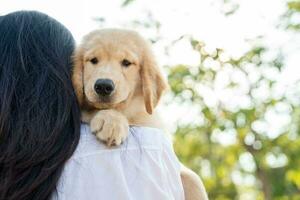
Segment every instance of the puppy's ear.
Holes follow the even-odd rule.
[[[155,60],[153,54],[149,48],[148,50],[144,52],[143,59],[140,74],[141,72],[142,87],[144,99],[146,110],[149,114],[152,114],[154,109],[158,103],[164,90],[168,87],[167,83],[163,77]]]
[[[83,76],[84,58],[84,52],[83,48],[80,47],[76,49],[73,56],[73,62],[74,64],[72,76],[73,88],[74,86],[75,92],[80,106],[81,105],[83,104],[84,95],[83,82]]]

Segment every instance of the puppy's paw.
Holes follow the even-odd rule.
[[[124,115],[114,110],[101,110],[93,117],[90,123],[91,131],[95,134],[98,139],[105,142],[108,146],[119,145],[125,140],[128,135],[129,127],[128,121],[127,120]]]

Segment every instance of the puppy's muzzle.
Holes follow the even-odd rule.
[[[94,87],[95,92],[100,96],[105,97],[106,97],[110,96],[113,92],[115,88],[114,82],[112,80],[108,79],[98,79],[95,84]]]

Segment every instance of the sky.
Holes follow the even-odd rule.
[[[285,1],[281,0],[232,0],[232,2],[224,6],[221,0],[153,0],[149,1],[145,0],[138,0],[132,4],[124,8],[120,7],[123,1],[117,0],[79,0],[75,1],[65,0],[0,0],[0,15],[19,10],[38,10],[48,14],[55,18],[69,28],[78,43],[84,35],[97,28],[110,27],[130,28],[138,31],[146,37],[151,37],[155,35],[155,31],[151,31],[140,26],[133,26],[132,21],[136,20],[143,21],[147,21],[150,12],[152,18],[160,22],[161,26],[159,34],[162,38],[159,43],[154,45],[154,51],[161,65],[170,65],[182,63],[186,64],[195,65],[199,62],[199,57],[197,53],[192,51],[188,42],[184,40],[177,43],[170,51],[167,57],[164,52],[166,47],[183,35],[189,35],[206,43],[208,51],[217,47],[222,48],[230,55],[237,57],[241,55],[251,47],[249,41],[255,38],[262,36],[266,38],[264,41],[269,48],[283,48],[287,56],[286,63],[286,68],[280,75],[283,84],[293,84],[294,81],[300,79],[300,70],[298,66],[300,49],[300,45],[296,41],[300,41],[300,36],[281,30],[278,26],[279,18],[285,10]],[[180,117],[187,112],[186,108],[174,104],[167,107],[165,117],[168,117],[171,126],[179,121],[192,120]],[[238,2],[239,7],[234,15],[226,16],[223,14]],[[94,18],[104,18],[105,22],[101,26]]]
[[[235,14],[225,18],[222,12],[226,9],[221,0],[208,0],[204,1],[194,0],[154,0],[150,1],[144,0],[139,0],[127,7],[121,8],[122,0],[77,0],[79,1],[61,0],[0,0],[0,14],[5,14],[13,11],[25,9],[42,11],[59,20],[71,30],[78,42],[83,35],[96,28],[99,28],[99,24],[93,19],[97,17],[102,17],[106,19],[105,27],[130,27],[129,23],[134,20],[141,20],[147,18],[147,13],[149,10],[157,21],[161,22],[161,28],[160,33],[166,41],[171,41],[176,39],[185,34],[191,35],[204,41],[212,48],[217,47],[224,48],[232,55],[241,55],[250,46],[244,41],[258,36],[265,35],[270,43],[275,47],[285,44],[291,37],[274,28],[278,22],[278,17],[284,12],[285,6],[284,1],[276,0],[238,0],[240,6]],[[163,62],[172,62],[176,63],[180,62],[193,64],[197,62],[196,56],[190,55],[172,57],[167,60],[163,59]],[[182,51],[174,50],[174,54],[182,54]],[[180,50],[185,44],[180,44]],[[142,30],[136,29],[141,32]]]

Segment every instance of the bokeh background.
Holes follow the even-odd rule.
[[[171,89],[165,97],[160,109],[170,132],[174,133],[174,146],[179,159],[197,173],[202,178],[211,199],[223,200],[228,199],[250,200],[257,199],[295,200],[300,198],[300,47],[300,0],[294,0],[168,0],[82,0],[78,1],[46,0],[0,0],[0,15],[19,10],[38,10],[46,13],[60,21],[70,29],[79,43],[83,35],[96,28],[118,27],[136,30],[151,41],[158,60],[168,78]]]

